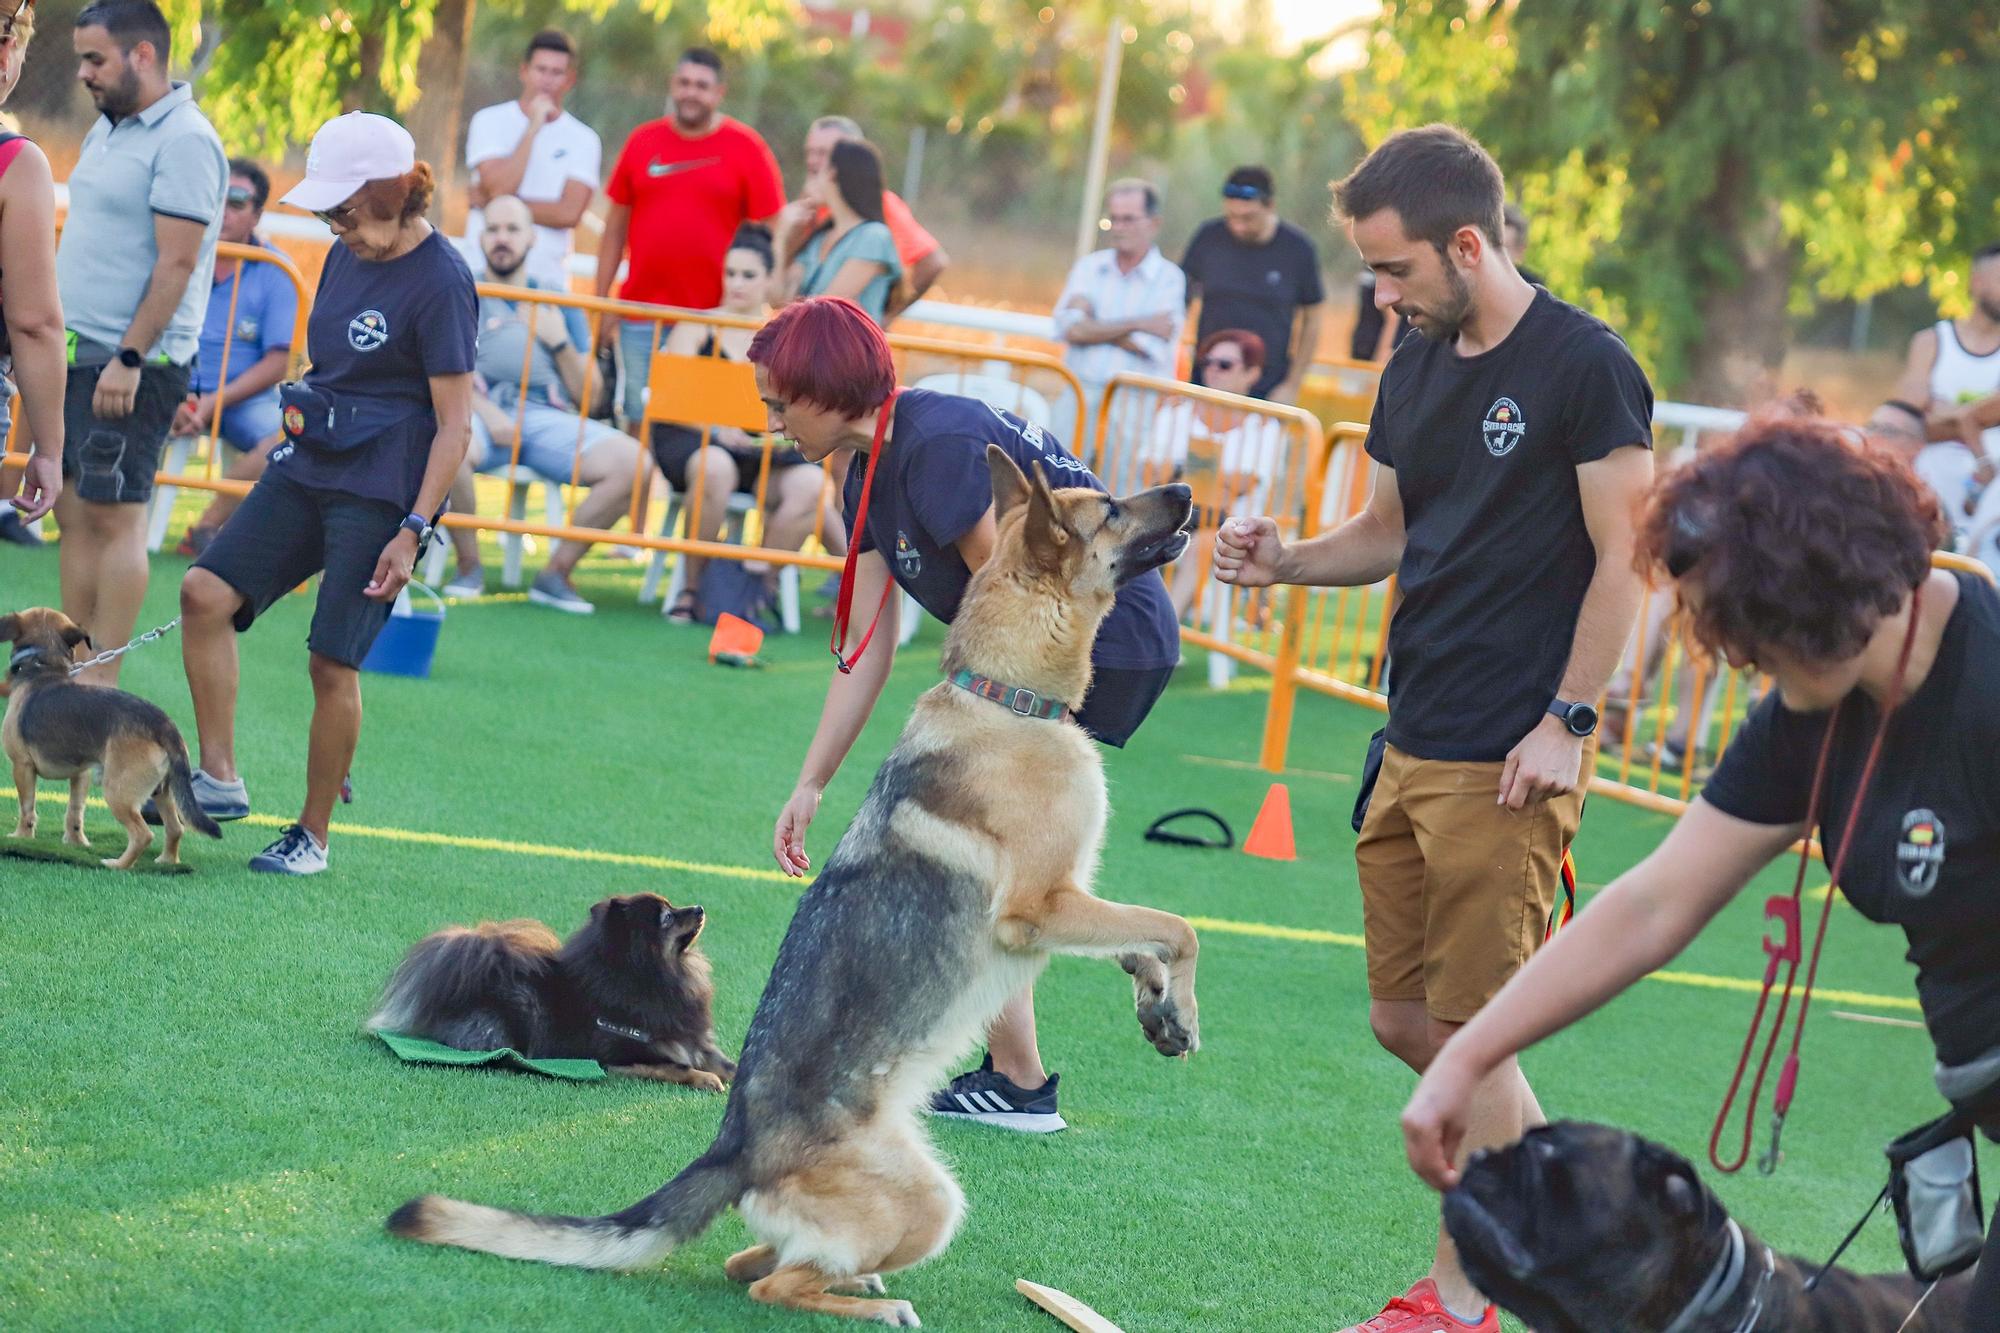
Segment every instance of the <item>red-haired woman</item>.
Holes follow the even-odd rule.
[[[434,190],[430,168],[416,159],[412,136],[390,119],[357,111],[331,120],[314,135],[305,178],[281,201],[320,216],[339,241],[328,254],[308,323],[309,372],[282,392],[284,440],[274,449],[263,477],[184,578],[181,591],[184,660],[197,719],[201,767],[195,775],[196,798],[216,819],[243,818],[250,810],[234,753],[237,659],[234,636],[311,575],[323,572],[308,642],[314,696],[305,802],[298,820],[249,863],[253,871],[314,874],[327,866],[328,821],[358,741],[362,709],[358,671],[405,583],[469,445],[478,297],[468,266],[424,217]]]
[[[898,599],[888,595],[892,581],[938,619],[952,621],[971,575],[991,555],[996,537],[986,446],[999,444],[1025,469],[1042,468],[1054,487],[1106,487],[1054,437],[1014,415],[973,399],[919,390],[898,390],[889,344],[868,313],[841,297],[816,297],[793,303],[760,330],[748,349],[773,432],[790,439],[808,461],[819,462],[838,448],[856,451],[843,494],[851,550],[840,602],[855,613],[843,647],[852,669],[836,671],[798,781],[776,824],[773,854],[787,874],[802,875],[810,866],[804,840],[822,795],[870,715],[890,672],[898,636]],[[1104,744],[1123,747],[1162,693],[1178,659],[1178,629],[1162,578],[1152,571],[1122,586],[1092,650],[1093,680],[1086,699],[1065,701],[1079,725]],[[1031,992],[1025,992],[1006,1008],[989,1033],[989,1060],[939,1094],[932,1110],[1011,1129],[1045,1132],[1066,1127],[1056,1110],[1056,1079],[1043,1068],[1035,1038]]]
[[[1944,526],[1936,502],[1898,459],[1813,419],[1787,414],[1753,421],[1732,444],[1675,472],[1659,485],[1642,520],[1640,558],[1668,573],[1701,641],[1734,665],[1769,672],[1776,685],[1733,739],[1708,785],[1656,851],[1606,889],[1442,1049],[1403,1114],[1411,1165],[1436,1187],[1451,1185],[1469,1097],[1482,1079],[1527,1047],[1586,1016],[1675,956],[1765,866],[1817,826],[1828,860],[1841,859],[1840,890],[1864,917],[1903,928],[1923,1014],[1937,1053],[1939,1090],[1990,1137],[2000,1137],[2000,769],[1992,760],[2000,745],[2000,597],[1984,579],[1930,568]],[[1988,1238],[1966,1327],[2000,1329],[2000,1226]]]

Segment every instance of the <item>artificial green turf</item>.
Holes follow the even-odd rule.
[[[221,845],[189,835],[194,875],[162,879],[0,859],[0,1327],[189,1327],[774,1329],[847,1325],[753,1306],[720,1272],[747,1232],[732,1215],[653,1271],[621,1275],[554,1269],[390,1240],[379,1224],[399,1202],[424,1190],[543,1211],[598,1213],[634,1202],[698,1154],[716,1127],[720,1097],[623,1079],[583,1085],[502,1072],[404,1066],[358,1031],[381,983],[407,945],[442,923],[532,915],[567,933],[600,895],[650,889],[707,906],[722,1043],[736,1049],[796,897],[786,882],[336,834],[330,874],[285,882],[242,868],[272,828],[239,822]],[[1395,1118],[1412,1080],[1368,1035],[1362,953],[1340,945],[1209,932],[1199,966],[1204,1048],[1189,1062],[1162,1060],[1138,1034],[1125,975],[1105,961],[1057,960],[1038,992],[1044,1056],[1061,1073],[1069,1133],[1036,1139],[947,1124],[933,1132],[971,1201],[965,1226],[944,1256],[888,1282],[934,1329],[1053,1329],[1012,1290],[1019,1275],[1069,1291],[1130,1331],[1335,1328],[1371,1313],[1428,1263],[1436,1204],[1404,1167]],[[351,824],[768,868],[771,823],[789,791],[829,674],[823,620],[767,642],[765,672],[724,671],[703,660],[706,631],[673,627],[634,603],[639,567],[594,556],[578,581],[601,609],[586,621],[509,599],[453,608],[430,681],[369,677]],[[1266,698],[1252,677],[1212,694],[1196,653],[1129,750],[1106,757],[1114,812],[1098,891],[1194,915],[1358,934],[1361,925],[1347,822],[1362,748],[1379,715],[1303,695],[1289,757],[1300,859],[1290,864],[1143,843],[1142,828],[1168,808],[1206,804],[1246,832],[1269,779],[1253,768]],[[1779,1246],[1823,1255],[1880,1185],[1880,1144],[1936,1110],[1923,1033],[1840,1021],[1817,1003],[1783,1172],[1718,1182],[1735,1213]],[[1753,997],[1654,981],[1526,1060],[1550,1113],[1607,1120],[1662,1139],[1699,1160]],[[258,814],[290,818],[303,791],[308,598],[288,598],[242,641],[240,758]],[[933,682],[940,631],[931,625],[902,657],[878,715],[827,798],[808,843],[823,862],[918,692]],[[1890,996],[1912,994],[1899,938],[1838,907],[1821,984]],[[1790,881],[1775,870],[1740,898],[1676,965],[1687,972],[1757,976],[1761,897]],[[1577,851],[1583,880],[1599,884],[1658,842],[1667,819],[1597,800]],[[56,554],[0,547],[0,610],[56,602]],[[173,641],[129,657],[123,682],[192,724]],[[158,557],[142,626],[170,617],[182,561]],[[1890,1229],[1878,1221],[1853,1252],[1864,1268],[1898,1264]],[[108,814],[92,810],[92,839],[119,845]],[[60,805],[48,804],[42,840],[58,837]]]

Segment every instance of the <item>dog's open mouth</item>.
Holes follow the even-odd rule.
[[[1121,553],[1118,569],[1118,581],[1122,583],[1179,559],[1186,549],[1191,539],[1190,533],[1185,530],[1178,530],[1135,547],[1128,548]]]

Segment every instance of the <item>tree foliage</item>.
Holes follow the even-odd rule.
[[[1392,0],[1374,30],[1368,67],[1354,78],[1351,112],[1371,143],[1397,127],[1441,118],[1465,125],[1492,149],[1536,224],[1534,259],[1557,290],[1601,309],[1635,342],[1663,382],[1719,400],[1754,394],[1783,353],[1787,315],[1822,297],[1858,297],[1925,282],[1947,307],[1963,300],[1967,253],[2000,233],[2000,119],[1991,115],[1992,71],[2000,65],[2000,9],[1904,0]]]

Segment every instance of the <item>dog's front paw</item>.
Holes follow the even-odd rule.
[[[67,845],[82,848],[87,848],[91,845],[87,837],[80,828],[72,831],[66,830],[63,837],[63,842]]]
[[[35,831],[34,824],[25,821],[18,823],[10,836],[16,839],[32,839]]]
[[[1158,1051],[1167,1056],[1183,1056],[1199,1046],[1197,1020],[1192,1007],[1185,1009],[1170,995],[1163,992],[1154,1000],[1141,999],[1137,1006],[1137,1016],[1143,1032]]]
[[[707,1092],[720,1093],[727,1091],[724,1080],[716,1075],[703,1070],[690,1070],[686,1080],[688,1086]]]
[[[871,1296],[878,1296],[886,1294],[886,1287],[881,1277],[877,1274],[865,1274],[829,1284],[828,1290],[844,1294]]]
[[[874,1302],[875,1312],[870,1316],[874,1322],[893,1327],[914,1328],[921,1327],[921,1322],[910,1303],[905,1300]]]

